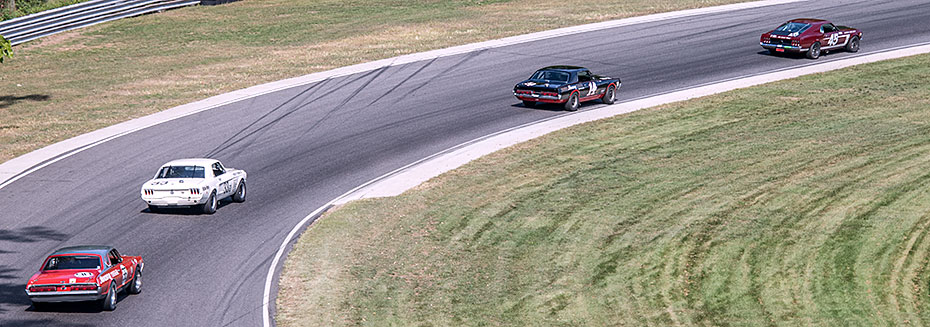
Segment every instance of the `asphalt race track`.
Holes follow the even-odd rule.
[[[590,32],[386,68],[281,91],[182,118],[114,139],[38,170],[0,190],[0,326],[260,326],[264,280],[274,254],[291,228],[310,212],[339,195],[375,177],[452,146],[503,129],[562,114],[556,107],[525,108],[510,94],[513,85],[541,67],[556,64],[584,65],[599,74],[622,78],[619,102],[727,79],[855,56],[930,41],[930,1],[883,1],[814,1],[675,19]],[[109,244],[126,254],[144,256],[146,263],[143,293],[122,298],[115,312],[102,312],[91,304],[60,305],[41,312],[33,311],[23,286],[49,252],[60,247],[81,244]],[[247,203],[223,203],[215,215],[200,215],[179,211],[151,214],[139,197],[139,189],[161,164],[175,158],[207,156],[222,160],[227,166],[244,169],[249,173]],[[860,53],[833,52],[815,60],[770,56],[757,44],[760,34],[791,18],[820,17],[865,30]],[[580,110],[589,110],[603,105],[589,103]]]

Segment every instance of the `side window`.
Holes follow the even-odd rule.
[[[824,33],[828,33],[836,31],[836,29],[834,25],[832,24],[825,24],[822,26],[822,30]]]
[[[592,76],[590,72],[588,71],[582,71],[578,73],[578,76],[579,82],[583,82],[590,81],[592,80]]]
[[[121,259],[115,249],[114,249],[109,252],[108,257],[111,265],[115,265],[121,262]]]
[[[225,169],[223,167],[221,163],[217,162],[218,163],[214,163],[212,167],[214,175],[215,176],[219,176],[225,173]]]

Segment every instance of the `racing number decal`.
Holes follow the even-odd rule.
[[[837,44],[838,43],[839,35],[838,33],[831,34],[828,42],[828,46],[832,46]]]
[[[591,96],[595,94],[597,90],[597,86],[595,82],[591,81],[589,85],[589,88],[587,96]]]

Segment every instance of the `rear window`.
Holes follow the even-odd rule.
[[[799,33],[804,31],[810,27],[810,24],[799,23],[793,22],[789,22],[782,25],[775,30],[781,32],[794,33]]]
[[[565,72],[553,71],[542,70],[537,72],[529,79],[536,80],[542,80],[562,82],[566,82],[569,80],[570,74]]]
[[[81,256],[58,256],[50,258],[43,269],[44,270],[80,269],[100,269],[100,258],[95,256],[89,256],[83,255]]]
[[[166,166],[161,168],[156,177],[156,178],[160,179],[167,178],[204,178],[204,174],[205,170],[203,166]]]

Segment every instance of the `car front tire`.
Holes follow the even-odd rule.
[[[602,102],[605,104],[610,105],[615,103],[616,97],[616,93],[615,95],[616,90],[615,86],[611,85],[609,85],[602,98]]]
[[[564,109],[568,111],[577,111],[580,106],[579,100],[577,92],[571,94],[568,100],[564,105]]]
[[[847,44],[845,48],[847,52],[855,53],[859,51],[860,44],[860,40],[858,36],[853,36]]]
[[[205,214],[212,214],[216,212],[217,206],[216,192],[215,191],[211,193],[211,194],[207,201],[201,206],[201,212]]]
[[[815,43],[811,45],[811,46],[806,54],[806,57],[810,59],[818,59],[821,54],[821,46],[819,42],[815,42]]]
[[[134,277],[131,282],[130,286],[128,289],[128,293],[131,294],[137,294],[141,293],[142,289],[142,274],[141,272],[137,267]]]
[[[247,193],[246,182],[247,181],[243,180],[239,183],[237,190],[232,197],[232,201],[235,202],[240,203],[245,202]]]

